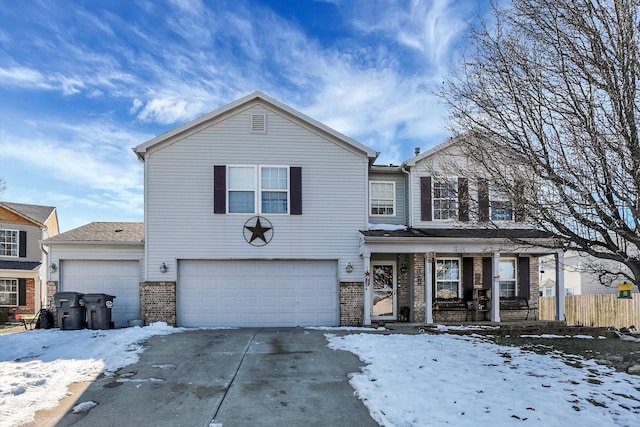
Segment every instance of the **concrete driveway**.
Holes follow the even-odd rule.
[[[147,342],[148,349],[143,353],[139,362],[121,369],[114,378],[100,378],[90,385],[75,403],[94,401],[99,404],[87,412],[78,414],[66,413],[56,426],[202,426],[206,427],[257,426],[325,426],[329,425],[370,426],[379,425],[370,417],[367,409],[354,393],[348,382],[348,373],[359,371],[362,364],[356,356],[348,352],[328,349],[324,331],[302,329],[248,329],[195,330],[166,336],[151,337]]]

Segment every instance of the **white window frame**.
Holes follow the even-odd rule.
[[[0,294],[15,294],[15,303],[11,304],[2,304],[0,299],[0,306],[6,307],[13,306],[17,306],[19,303],[19,284],[18,279],[0,278]],[[1,289],[10,284],[11,281],[15,287],[15,292],[11,291],[8,291]]]
[[[514,208],[513,203],[509,196],[504,192],[493,188],[490,190],[489,201],[489,216],[491,221],[508,222],[514,222],[515,218]],[[498,218],[496,215],[496,211],[499,209],[502,211],[510,211],[510,218],[506,219]],[[498,204],[503,205],[499,208],[496,205]]]
[[[370,181],[369,186],[369,212],[370,216],[379,217],[391,217],[396,216],[396,183],[392,181]],[[392,196],[391,199],[382,197],[373,198],[373,187],[376,185],[391,185]],[[380,209],[385,209],[385,207],[379,205],[375,207],[374,201],[391,201],[391,213],[373,213],[373,208]]]
[[[441,258],[436,258],[435,263],[435,290],[434,294],[436,298],[447,298],[438,295],[439,289],[439,284],[446,282],[448,283],[453,282],[457,282],[457,291],[456,296],[448,298],[460,298],[462,293],[462,259],[457,257],[443,257]],[[457,267],[458,275],[457,279],[446,278],[438,279],[438,266],[440,262],[447,263],[445,262],[456,261],[458,268]]]
[[[518,265],[517,258],[499,258],[499,265],[502,263],[509,262],[513,264],[513,270],[514,278],[505,278],[501,276],[499,278],[499,290],[500,298],[514,298],[518,296]],[[503,291],[503,283],[508,283],[506,282],[513,283],[513,295],[509,295]],[[500,273],[501,268],[498,268],[498,273]]]
[[[227,165],[227,182],[226,195],[227,213],[232,214],[255,214],[257,206],[257,191],[256,184],[257,186],[256,175],[257,175],[256,171],[257,165],[241,164],[236,165]],[[230,194],[233,192],[253,192],[253,199],[254,199],[252,212],[231,212]],[[241,168],[252,169],[253,171],[252,187],[245,187],[231,188],[231,170],[235,168],[237,169]]]
[[[458,218],[458,180],[454,178],[441,179],[437,178],[433,178],[432,183],[432,216],[434,221],[456,221]],[[443,191],[448,191],[446,188],[442,187],[445,183],[453,189],[454,197],[436,197],[436,186],[438,186],[438,190]],[[436,203],[446,203],[447,201],[450,205],[446,208],[436,207]],[[447,212],[446,218],[443,218],[442,213]]]
[[[259,195],[258,199],[259,203],[259,210],[261,214],[276,215],[288,215],[290,211],[290,167],[283,165],[258,165],[259,174],[258,181],[258,189]],[[262,182],[263,169],[285,169],[286,187],[285,189],[273,189],[263,188]],[[284,212],[271,212],[265,213],[262,204],[262,197],[263,193],[283,193],[286,197],[286,207]]]
[[[237,164],[232,165],[227,165],[226,169],[227,177],[226,202],[227,206],[227,213],[232,215],[236,214],[241,215],[253,214],[270,215],[289,215],[291,199],[290,190],[290,166],[285,165]],[[233,191],[242,192],[253,192],[253,206],[254,208],[252,212],[231,212],[230,195]],[[285,169],[286,179],[286,189],[277,189],[263,188],[262,179],[264,169]],[[286,212],[264,212],[262,200],[263,193],[282,193],[286,195]],[[231,182],[230,175],[233,168],[249,168],[253,170],[252,187],[245,187],[231,188]]]
[[[19,244],[20,234],[18,230],[8,229],[0,229],[0,232],[5,236],[9,233],[14,235],[13,241],[7,242],[5,237],[0,242],[0,257],[10,257],[15,258],[19,257]],[[13,250],[10,249],[13,248]]]

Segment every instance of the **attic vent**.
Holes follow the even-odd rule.
[[[266,133],[266,114],[252,114],[251,117],[251,132],[254,133]]]

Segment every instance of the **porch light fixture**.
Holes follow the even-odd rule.
[[[346,271],[347,273],[351,273],[353,270],[353,264],[351,262],[347,262],[345,266]]]
[[[162,264],[160,266],[160,272],[162,273],[166,273],[168,270],[168,266],[166,262],[162,262]]]
[[[53,273],[57,271],[58,267],[56,263],[55,262],[51,262],[49,266],[49,271]]]

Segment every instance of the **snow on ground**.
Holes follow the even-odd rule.
[[[374,419],[385,426],[484,426],[533,425],[555,426],[578,425],[609,426],[636,426],[640,417],[640,377],[617,372],[576,356],[535,354],[516,348],[495,345],[480,338],[449,335],[434,335],[366,334],[339,335],[327,334],[330,347],[355,353],[366,364],[361,373],[352,374],[350,382],[366,405]]]
[[[416,335],[365,333],[359,328],[316,328],[325,330],[331,348],[351,351],[366,363],[361,372],[353,373],[350,382],[375,419],[385,426],[418,426],[465,425],[498,427],[519,424],[554,426],[576,425],[621,426],[635,426],[640,416],[640,377],[621,373],[576,356],[532,354],[517,348],[497,346],[479,336],[467,337],[452,335]],[[141,342],[150,336],[167,334],[186,330],[158,324],[152,326],[102,331],[83,330],[75,331],[39,330],[0,336],[0,427],[14,426],[30,421],[37,410],[53,407],[66,395],[68,385],[74,382],[91,381],[102,372],[109,376],[120,368],[137,361],[143,349]],[[79,412],[89,410],[94,402],[78,402],[73,410]],[[164,369],[173,369],[173,365],[158,365]]]
[[[144,349],[140,342],[154,335],[165,335],[182,330],[159,323],[144,328],[138,327],[114,330],[34,330],[24,333],[0,335],[0,427],[16,426],[33,420],[34,415],[37,410],[55,407],[60,399],[67,395],[67,387],[74,382],[92,381],[101,373],[112,374],[119,368],[136,362]]]

